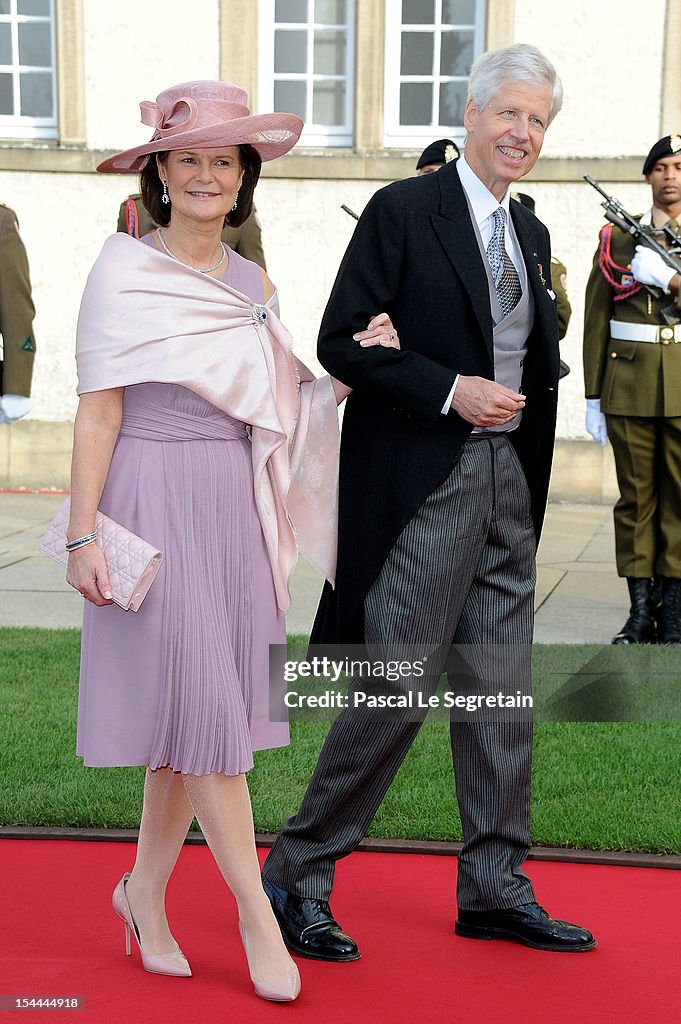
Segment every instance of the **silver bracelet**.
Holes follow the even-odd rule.
[[[96,541],[96,532],[93,532],[65,543],[65,548],[67,552],[75,550]]]

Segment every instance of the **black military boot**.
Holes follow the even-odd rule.
[[[657,622],[658,611],[661,606],[662,600],[662,596],[663,578],[658,576],[654,576],[651,581],[650,597],[653,608],[654,616]]]
[[[614,636],[612,644],[626,644],[655,643],[656,635],[654,612],[651,596],[651,582],[649,578],[642,578],[628,577],[627,581],[631,603],[630,614],[622,629]]]
[[[681,579],[662,577],[661,602],[656,610],[657,634],[658,643],[676,646],[681,646]]]

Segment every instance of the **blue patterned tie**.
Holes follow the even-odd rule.
[[[507,316],[516,306],[521,297],[522,291],[518,274],[506,250],[505,243],[505,210],[500,206],[493,212],[493,231],[486,250],[502,313],[502,318]]]

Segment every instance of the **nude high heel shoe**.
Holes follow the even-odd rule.
[[[186,959],[178,946],[174,952],[163,954],[148,954],[143,950],[140,941],[139,932],[131,912],[125,888],[131,874],[125,873],[113,892],[112,903],[114,911],[123,922],[125,927],[126,949],[126,955],[131,956],[130,932],[134,933],[139,948],[144,969],[149,972],[178,977],[192,977],[192,972]]]
[[[296,999],[301,989],[300,975],[295,964],[285,973],[261,980],[255,979],[250,966],[249,948],[246,930],[241,921],[239,921],[239,930],[249,966],[249,972],[256,994],[261,998],[274,1001],[292,1001]]]

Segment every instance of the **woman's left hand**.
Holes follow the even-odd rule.
[[[362,347],[370,347],[378,345],[400,349],[399,338],[388,314],[380,313],[370,321],[366,330],[353,335],[353,339],[359,342]]]
[[[356,333],[352,338],[363,347],[371,347],[379,345],[399,349],[400,345],[397,333],[388,314],[380,313],[373,317],[365,331]],[[351,392],[351,388],[332,377],[331,379],[338,406]]]

